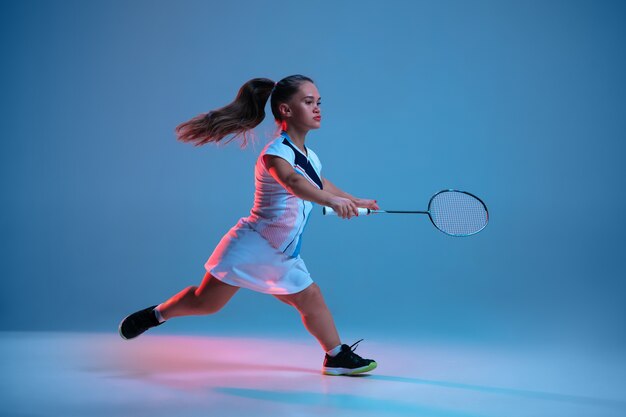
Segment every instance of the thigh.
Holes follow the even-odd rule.
[[[203,304],[210,304],[218,308],[226,304],[229,300],[239,289],[239,287],[230,285],[223,282],[213,276],[207,270],[202,282],[196,291],[196,296],[201,300]]]

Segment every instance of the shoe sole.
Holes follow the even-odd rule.
[[[378,363],[373,362],[366,366],[352,369],[348,368],[323,368],[323,375],[338,376],[353,375],[368,372],[376,368]]]
[[[124,336],[121,329],[124,322],[128,317],[128,316],[122,320],[118,326],[118,332],[122,339],[126,340],[130,340],[132,338],[128,338]]]

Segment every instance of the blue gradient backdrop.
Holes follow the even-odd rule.
[[[298,72],[315,78],[323,98],[323,128],[308,135],[307,144],[321,156],[324,175],[353,195],[377,199],[384,209],[424,209],[431,195],[443,188],[466,189],[482,197],[491,209],[491,225],[475,238],[454,239],[437,232],[425,218],[402,216],[360,218],[347,221],[322,217],[318,207],[306,231],[302,255],[324,294],[346,339],[386,331],[389,335],[517,342],[600,343],[616,347],[626,346],[623,267],[626,200],[625,186],[626,6],[620,1],[404,1],[312,2],[204,1],[4,1],[0,7],[2,42],[2,274],[0,329],[115,331],[119,320],[131,311],[161,302],[188,285],[198,285],[204,273],[203,265],[222,235],[252,207],[253,167],[257,155],[274,130],[270,118],[257,129],[257,144],[242,151],[237,145],[196,147],[175,141],[173,127],[193,116],[230,102],[243,82],[256,76],[277,79]],[[305,333],[295,311],[269,297],[242,290],[218,316],[175,319],[162,331],[257,333]]]

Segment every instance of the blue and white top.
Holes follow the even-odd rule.
[[[255,168],[255,195],[254,204],[249,217],[244,220],[274,247],[292,258],[298,257],[300,251],[303,233],[313,206],[312,202],[304,200],[291,193],[272,177],[267,168],[263,159],[263,155],[274,155],[282,158],[291,164],[296,172],[306,178],[310,183],[318,188],[323,189],[321,177],[321,162],[315,153],[309,148],[305,146],[306,154],[299,150],[284,130],[280,135],[266,145],[258,157]]]

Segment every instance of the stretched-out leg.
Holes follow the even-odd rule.
[[[314,283],[302,291],[294,294],[280,295],[275,295],[276,298],[283,302],[296,308],[300,313],[304,324],[307,329],[318,341],[325,351],[329,351],[341,344],[340,338],[337,331],[332,315],[325,302],[318,285]]]
[[[167,320],[174,317],[193,315],[201,315],[212,314],[218,311],[229,301],[239,288],[222,282],[213,276],[207,271],[200,286],[190,286],[184,289],[163,303],[159,305],[158,309],[163,319]]]

